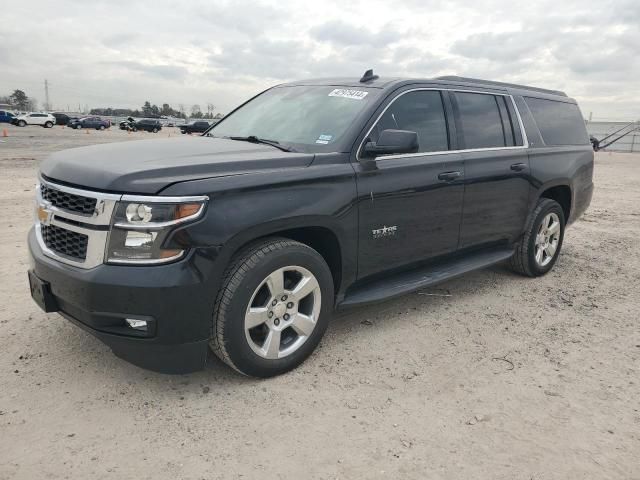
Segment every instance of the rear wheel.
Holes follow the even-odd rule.
[[[323,258],[316,251],[301,243],[281,238],[272,238],[253,244],[238,254],[228,268],[214,307],[210,345],[215,354],[226,363],[243,374],[258,377],[268,377],[284,373],[296,367],[310,355],[319,343],[327,327],[333,304],[333,282],[331,273]]]
[[[75,128],[77,129],[81,129],[82,127],[83,126],[79,123],[77,124],[76,124]]]
[[[100,125],[99,128],[99,130],[105,130],[105,126],[104,125]]]
[[[18,121],[17,125],[20,127],[25,127],[27,125],[26,121],[22,120]]]
[[[53,127],[53,123],[50,121],[49,121],[44,124],[45,129],[46,128],[51,128]]]
[[[157,133],[158,131],[158,129],[154,127],[152,131],[153,133]]]
[[[543,275],[552,269],[556,262],[561,249],[564,235],[565,221],[564,212],[561,206],[554,200],[542,198],[538,202],[533,212],[524,236],[510,261],[511,268],[515,271],[524,275],[533,277]]]

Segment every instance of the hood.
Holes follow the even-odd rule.
[[[41,165],[41,173],[50,179],[91,189],[126,193],[155,194],[172,183],[220,176],[226,176],[293,167],[306,167],[312,162],[314,155],[281,151],[271,146],[211,137],[188,137],[184,138],[169,138],[96,145],[57,152],[48,157]]]

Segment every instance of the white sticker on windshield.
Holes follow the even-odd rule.
[[[319,136],[315,143],[318,144],[328,144],[331,140],[333,136],[332,135],[328,135],[324,134]]]
[[[329,93],[328,96],[348,98],[356,100],[361,100],[367,96],[369,92],[356,90],[346,89],[335,89]]]

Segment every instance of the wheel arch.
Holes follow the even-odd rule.
[[[252,243],[268,237],[283,237],[302,243],[314,249],[323,257],[331,272],[334,284],[334,292],[338,293],[344,284],[345,276],[345,257],[344,244],[341,240],[341,235],[331,226],[325,223],[316,221],[315,222],[305,221],[292,226],[290,221],[288,225],[278,222],[255,227],[236,235],[225,244],[225,260],[227,264],[240,251]]]
[[[540,193],[537,199],[546,198],[556,201],[562,207],[565,218],[565,223],[569,223],[569,221],[572,210],[573,199],[572,194],[572,190],[569,184],[563,183],[559,183],[561,184],[547,185],[540,189]]]

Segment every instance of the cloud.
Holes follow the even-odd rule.
[[[145,64],[135,61],[126,61],[111,61],[103,62],[104,65],[110,65],[123,68],[125,71],[127,70],[157,77],[168,80],[179,80],[183,79],[187,76],[188,72],[187,68],[175,65],[159,64]]]
[[[312,28],[310,32],[311,37],[321,42],[325,42],[340,46],[350,46],[365,45],[373,47],[377,47],[386,46],[401,39],[399,32],[392,27],[386,26],[378,32],[373,32],[366,28],[354,26],[346,23],[340,20],[334,20],[322,24]]]
[[[0,31],[0,96],[19,87],[38,98],[44,98],[43,79],[48,78],[52,103],[61,109],[69,105],[139,107],[143,101],[190,105],[212,103],[224,112],[273,84],[309,77],[358,77],[369,67],[384,76],[430,77],[445,74],[456,74],[563,89],[579,100],[584,111],[603,117],[637,117],[640,110],[640,29],[640,0],[539,0],[515,4],[501,0],[372,0],[305,2],[289,0],[192,0],[178,6],[174,0],[156,0],[151,3],[105,0],[79,3],[73,0],[33,0],[29,2],[13,2],[3,9],[3,27]]]

